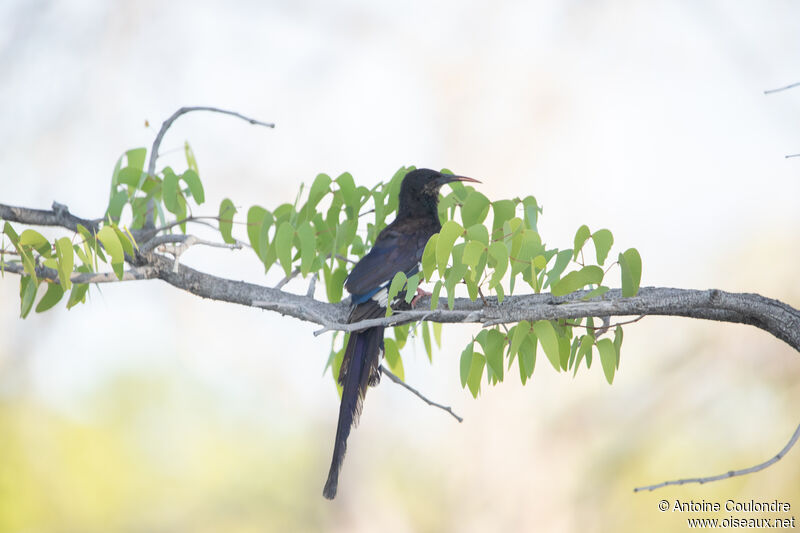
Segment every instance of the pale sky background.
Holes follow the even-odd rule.
[[[180,118],[162,142],[163,152],[192,143],[208,200],[197,212],[215,215],[221,198],[229,197],[244,210],[255,203],[270,208],[294,199],[300,182],[348,171],[365,186],[389,178],[402,164],[444,168],[483,180],[481,192],[494,199],[534,194],[545,209],[539,226],[546,242],[566,249],[580,224],[613,230],[616,251],[635,246],[642,253],[645,285],[755,292],[800,306],[797,272],[800,259],[800,160],[783,157],[800,151],[800,88],[767,96],[762,91],[800,81],[800,4],[789,1],[697,1],[377,2],[66,1],[0,2],[0,202],[46,209],[55,199],[85,218],[103,214],[114,162],[125,149],[150,145],[161,122],[182,105],[214,105],[278,124],[272,131],[225,116],[197,113]],[[311,479],[295,497],[311,501],[331,530],[370,530],[365,508],[398,531],[420,530],[420,516],[432,516],[431,530],[484,531],[489,529],[596,530],[599,513],[642,506],[640,516],[669,531],[670,523],[654,507],[661,494],[632,495],[631,487],[681,476],[709,475],[759,462],[778,452],[799,420],[798,354],[771,337],[750,328],[652,317],[626,329],[621,366],[613,387],[606,386],[599,366],[577,376],[557,375],[541,357],[532,383],[524,388],[513,378],[473,400],[458,382],[458,355],[475,327],[445,327],[445,343],[430,366],[420,347],[404,351],[407,381],[466,416],[461,426],[387,382],[369,393],[361,426],[353,432],[335,507],[321,500],[338,406],[330,375],[322,376],[330,337],[312,337],[314,326],[266,312],[201,300],[156,281],[108,285],[90,292],[90,304],[19,319],[18,278],[0,279],[0,396],[8,403],[24,397],[67,419],[93,424],[92,395],[122,374],[145,374],[198,383],[220,420],[280,439],[304,441]],[[281,278],[276,269],[266,278],[252,253],[194,249],[183,256],[186,264],[228,277],[273,285]],[[758,479],[712,490],[724,501],[731,494],[786,499],[789,493],[764,493],[768,473]],[[411,493],[426,482],[435,488],[436,510],[418,511],[426,502],[397,503],[387,485]],[[203,409],[166,402],[167,426],[193,419],[202,427]],[[776,467],[787,480],[800,473],[800,449]],[[181,151],[166,154],[159,163],[181,166]],[[288,460],[274,451],[258,463],[281,464]],[[697,486],[680,493],[687,498],[710,498]]]

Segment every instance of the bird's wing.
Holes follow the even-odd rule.
[[[386,228],[379,236],[374,246],[356,265],[345,282],[345,287],[353,296],[353,303],[366,301],[392,280],[397,272],[403,272],[410,275],[417,271],[419,263],[427,241],[426,234],[417,231],[408,233]]]

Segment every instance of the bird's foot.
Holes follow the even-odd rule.
[[[433,294],[430,292],[425,291],[418,287],[416,292],[417,292],[416,296],[412,299],[411,304],[410,304],[412,308],[414,308],[417,302],[422,298],[426,296],[430,296]]]

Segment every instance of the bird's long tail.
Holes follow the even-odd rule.
[[[347,439],[353,426],[357,425],[368,386],[375,384],[379,378],[378,369],[384,334],[384,327],[376,327],[351,333],[345,352],[339,376],[339,382],[343,387],[333,454],[328,477],[323,492],[325,498],[332,499],[336,496],[339,474],[346,450]]]

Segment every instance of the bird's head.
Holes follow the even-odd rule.
[[[457,181],[481,183],[479,181],[469,177],[446,174],[429,169],[417,169],[406,174],[401,185],[399,200],[398,216],[407,215],[417,216],[422,214],[437,213],[436,207],[438,203],[440,189],[445,184]]]

